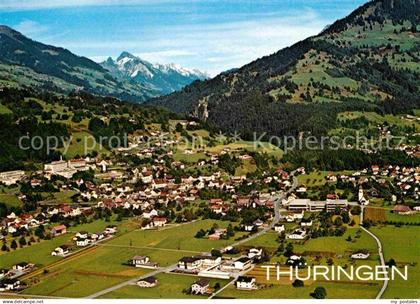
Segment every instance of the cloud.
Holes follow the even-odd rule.
[[[15,27],[16,30],[28,36],[35,36],[44,33],[48,30],[48,27],[37,22],[30,20],[24,20],[17,24]]]
[[[179,58],[193,57],[197,55],[197,53],[189,50],[183,49],[169,49],[167,50],[151,52],[143,52],[135,53],[135,55],[148,61],[156,63],[170,63],[177,62]]]
[[[116,5],[120,6],[127,5],[125,6],[140,5],[150,5],[160,3],[171,3],[179,1],[177,0],[112,0],[47,0],[0,0],[0,10],[9,10],[13,11],[28,10],[47,9],[56,8],[75,7],[90,6],[112,6]]]
[[[128,51],[152,62],[166,63],[175,62],[184,66],[208,71],[212,76],[225,70],[239,67],[263,56],[271,54],[298,41],[319,33],[332,20],[325,20],[314,11],[310,9],[304,9],[289,16],[273,15],[255,19],[229,22],[167,25],[160,25],[146,30],[144,34],[138,35],[134,27],[132,37],[123,35],[124,39],[108,41],[103,40],[63,41],[64,46],[83,54],[102,50],[103,54],[93,53],[91,58],[99,56],[103,57],[107,54],[116,56],[122,51]]]
[[[331,24],[336,17],[348,13],[350,2],[364,0],[344,0],[339,7],[330,7],[339,0],[263,0],[260,6],[248,0],[86,0],[40,0],[0,0],[0,13],[4,13],[9,17],[14,14],[18,23],[22,17],[46,23],[50,28],[48,32],[45,26],[29,20],[20,23],[16,28],[29,36],[46,43],[64,47],[79,55],[86,56],[96,61],[101,61],[110,56],[115,58],[123,51],[128,51],[151,62],[166,63],[176,63],[189,68],[196,68],[207,71],[214,75],[225,70],[239,67],[256,59],[273,53],[300,40],[319,33],[327,24]],[[8,7],[12,9],[30,9],[38,11],[11,13],[3,11]],[[79,16],[74,15],[69,6],[88,6],[78,10]],[[61,11],[50,11],[45,8],[68,8]],[[41,19],[47,12],[48,18]],[[103,8],[98,6],[113,6]]]

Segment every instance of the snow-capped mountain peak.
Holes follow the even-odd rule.
[[[173,63],[167,64],[161,64],[157,63],[153,64],[134,55],[128,52],[123,52],[117,57],[116,61],[110,58],[100,64],[107,69],[116,77],[120,79],[135,81],[150,87],[163,94],[167,94],[180,89],[196,80],[203,80],[209,78],[207,74],[199,71],[185,68]]]

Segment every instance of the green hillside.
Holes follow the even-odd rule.
[[[65,49],[43,44],[32,40],[24,36],[18,32],[6,26],[0,26],[0,86],[13,87],[28,87],[62,93],[68,93],[75,90],[83,90],[97,94],[117,97],[135,102],[140,102],[155,95],[155,91],[138,83],[117,80],[103,67],[87,58],[78,56]]]
[[[369,2],[356,10],[347,17],[334,23],[318,35],[297,43],[276,53],[257,60],[237,70],[221,74],[209,81],[197,82],[187,87],[183,91],[153,100],[152,103],[164,106],[178,112],[185,112],[212,122],[226,130],[237,130],[246,136],[250,136],[250,131],[267,132],[274,135],[295,134],[302,131],[309,131],[315,134],[325,134],[331,129],[337,127],[337,114],[344,111],[355,110],[367,110],[382,113],[403,113],[419,107],[418,90],[420,84],[419,77],[420,67],[419,63],[420,37],[418,30],[420,11],[420,0],[378,0]]]

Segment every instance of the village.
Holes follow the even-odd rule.
[[[231,156],[243,163],[252,163],[259,153],[253,154],[243,149],[224,148],[217,153],[204,152],[202,148],[189,148],[177,153],[189,157],[197,153],[203,153],[205,157],[196,161],[174,160],[174,146],[178,141],[158,131],[152,134],[146,149],[140,138],[132,142],[128,148],[121,148],[114,157],[101,158],[89,157],[55,161],[44,164],[43,169],[29,174],[23,171],[0,172],[0,182],[11,190],[20,186],[19,200],[31,204],[35,193],[49,192],[55,194],[70,193],[65,202],[47,197],[37,202],[37,207],[31,210],[11,209],[1,221],[2,252],[15,252],[65,236],[65,240],[47,254],[60,259],[73,259],[85,251],[96,247],[103,248],[122,231],[114,224],[107,224],[103,230],[90,232],[77,229],[78,225],[114,218],[121,222],[130,218],[136,224],[135,230],[144,233],[169,230],[178,226],[202,220],[224,221],[231,224],[221,227],[214,225],[207,230],[196,230],[194,238],[216,243],[211,251],[204,251],[197,255],[184,255],[172,264],[161,266],[162,261],[157,261],[141,251],[127,261],[119,261],[123,265],[149,271],[130,284],[142,288],[153,288],[160,284],[159,279],[148,273],[183,275],[195,278],[190,286],[184,286],[186,293],[213,297],[223,289],[218,282],[211,286],[215,279],[230,280],[237,290],[256,290],[263,285],[252,274],[258,265],[270,261],[274,254],[261,246],[240,247],[242,243],[267,235],[273,235],[282,246],[330,236],[343,236],[348,229],[362,224],[364,211],[367,224],[373,219],[367,210],[381,197],[394,203],[387,209],[390,214],[413,216],[420,212],[420,206],[398,203],[407,200],[419,200],[420,169],[395,166],[381,167],[374,165],[361,171],[345,173],[307,173],[303,167],[292,171],[279,168],[265,171],[257,178],[251,174],[237,175],[228,172],[225,158]],[[0,292],[22,292],[34,283],[27,279],[37,275],[44,268],[29,259],[17,262],[8,269],[1,269]],[[304,257],[290,249],[284,264],[304,267],[308,263]],[[351,260],[368,259],[372,252],[359,247],[346,256]],[[137,158],[139,165],[132,167],[126,162],[127,158]],[[320,186],[311,185],[309,176],[320,182]],[[334,223],[326,228],[325,221]],[[224,241],[227,246],[218,246]]]

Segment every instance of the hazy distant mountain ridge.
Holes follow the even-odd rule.
[[[151,98],[179,90],[196,80],[208,79],[207,75],[198,71],[185,69],[172,64],[166,65],[152,64],[124,51],[115,61],[110,58],[101,65],[85,57],[78,56],[63,48],[47,45],[30,39],[7,26],[0,26],[0,86],[27,87],[62,93],[66,93],[76,90],[82,90],[92,93],[107,96],[112,96],[132,102],[143,102]]]
[[[118,80],[109,74],[110,73],[98,64],[87,58],[78,56],[63,48],[43,44],[30,39],[18,32],[6,26],[0,26],[0,83],[12,86],[24,86],[60,92],[68,92],[72,90],[85,90],[92,93],[103,95],[109,95],[133,101],[143,101],[155,95],[145,87],[138,83],[131,83]]]
[[[123,52],[116,60],[109,58],[105,61],[101,63],[101,66],[110,71],[113,76],[121,80],[133,81],[139,83],[152,90],[158,92],[159,95],[168,94],[181,89],[186,86],[197,80],[204,80],[209,78],[209,76],[197,70],[191,70],[172,64],[153,64],[127,52]]]

